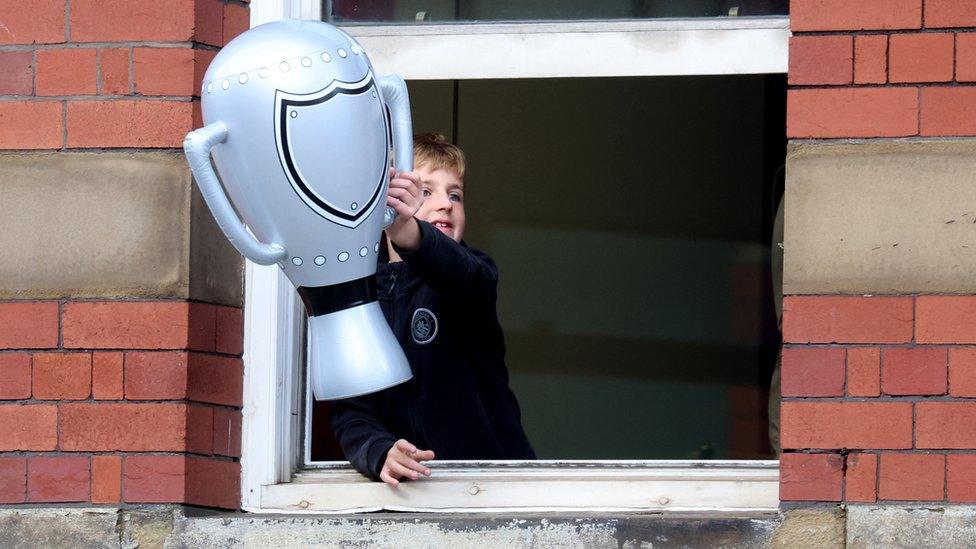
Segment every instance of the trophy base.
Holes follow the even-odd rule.
[[[377,301],[363,304],[322,315],[309,317],[308,337],[310,342],[309,373],[313,395],[316,400],[337,400],[376,392],[404,382],[412,378],[412,371],[402,350],[387,323]]]

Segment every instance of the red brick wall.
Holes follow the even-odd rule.
[[[0,424],[0,503],[45,502],[140,503],[175,502],[234,508],[239,505],[242,384],[242,314],[238,308],[180,301],[101,302],[35,301],[0,303]]]
[[[147,2],[136,0],[0,0],[4,26],[0,30],[0,116],[0,149],[116,148],[120,147],[177,148],[198,117],[199,89],[203,73],[219,47],[248,27],[249,13],[246,2],[214,0],[175,0],[167,2]]]
[[[969,400],[976,395],[976,296],[903,296],[789,296],[784,303],[781,499],[787,501],[925,501],[976,502],[976,401]],[[788,106],[788,137],[825,139],[976,136],[976,31],[976,3],[953,0],[792,0]]]
[[[8,301],[0,302],[0,493],[1,503],[46,502],[88,502],[100,504],[172,502],[229,508],[239,507],[242,385],[242,313],[238,308],[183,301]],[[199,123],[199,88],[203,72],[219,47],[248,27],[248,3],[229,0],[178,0],[156,3],[139,0],[0,0],[0,73],[0,150],[115,148],[180,148],[185,134]]]

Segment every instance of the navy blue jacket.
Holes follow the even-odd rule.
[[[379,303],[412,368],[413,378],[406,383],[369,395],[333,402],[331,414],[332,429],[346,457],[360,473],[377,480],[387,453],[395,441],[403,437],[421,449],[433,450],[437,460],[535,459],[535,455],[521,425],[519,405],[508,384],[503,335],[496,313],[498,271],[488,255],[456,242],[426,222],[420,222],[421,246],[412,253],[399,252],[403,262],[380,262],[376,276]]]

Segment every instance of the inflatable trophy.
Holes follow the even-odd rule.
[[[374,279],[382,229],[393,220],[394,212],[385,205],[392,151],[396,171],[412,171],[412,129],[406,85],[399,76],[376,77],[363,48],[344,32],[323,22],[288,20],[259,25],[234,39],[219,52],[206,72],[201,93],[204,127],[188,134],[184,146],[191,170],[216,221],[238,251],[253,262],[264,265],[278,264],[299,292],[308,314],[309,366],[313,394],[317,400],[339,399],[377,391],[411,379],[411,369],[377,302]]]

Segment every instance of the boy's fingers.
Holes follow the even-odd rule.
[[[388,192],[389,196],[394,196],[398,198],[403,199],[411,196],[409,192],[405,189],[399,188],[390,188]]]
[[[390,180],[390,186],[397,188],[403,188],[407,189],[412,188],[417,188],[416,184],[409,180],[397,178]]]
[[[422,474],[428,475],[429,473],[427,468],[422,465],[416,460],[409,456],[405,456],[401,459],[397,459],[397,463],[412,470]]]
[[[416,184],[420,184],[420,177],[418,173],[412,172],[402,172],[396,175],[397,178],[408,179]]]
[[[429,450],[422,451],[418,451],[414,457],[419,461],[429,461],[434,459],[434,452]]]
[[[408,204],[413,204],[416,200],[416,196],[411,194],[407,189],[391,188],[388,192],[388,196],[394,197]]]
[[[416,447],[405,439],[398,439],[395,444],[396,448],[405,453],[409,454],[417,451]]]
[[[398,486],[399,482],[387,473],[386,469],[384,468],[380,475],[381,480],[386,483],[394,487]]]
[[[399,199],[394,197],[388,197],[387,201],[387,205],[394,208],[399,215],[406,217],[412,217],[414,211],[407,205]]]
[[[395,473],[400,477],[405,477],[416,480],[417,476],[417,472],[411,470],[407,467],[401,463],[396,461],[393,461],[389,463],[390,470]]]

